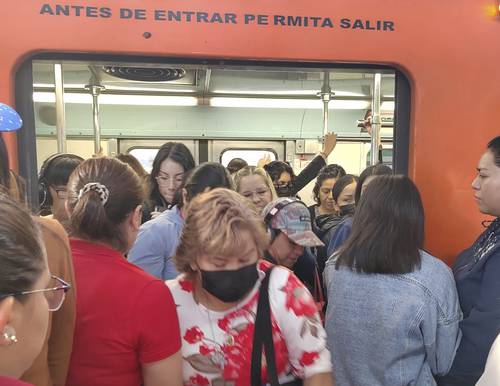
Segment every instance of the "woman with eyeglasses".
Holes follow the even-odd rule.
[[[55,154],[46,159],[42,165],[38,176],[40,215],[58,220],[61,224],[66,225],[68,217],[65,207],[67,192],[66,186],[70,176],[73,171],[84,159],[76,154],[62,154]]]
[[[33,364],[23,375],[21,379],[37,386],[65,385],[72,348],[76,313],[76,291],[73,289],[66,294],[66,298],[61,308],[50,314],[48,334],[39,356],[35,360]],[[74,271],[68,237],[63,227],[57,221],[41,217],[33,217],[40,229],[43,243],[46,250],[49,270],[70,284],[75,284]]]
[[[246,166],[239,170],[233,175],[233,179],[235,186],[235,190],[243,196],[251,201],[255,205],[259,212],[262,212],[266,205],[277,198],[277,195],[271,179],[267,172],[262,168],[251,166]]]
[[[175,142],[168,142],[161,146],[153,162],[153,166],[149,179],[149,187],[150,195],[143,212],[142,222],[156,218],[160,213],[176,204],[179,197],[178,193],[186,177],[186,173],[195,167],[195,161],[190,151],[184,144]]]
[[[28,384],[17,380],[31,365],[33,361],[39,353],[44,343],[49,321],[49,311],[55,311],[59,309],[64,301],[65,293],[71,286],[57,277],[51,276],[48,270],[46,256],[38,227],[29,213],[4,194],[0,194],[0,333],[0,385],[6,386],[23,385]]]
[[[158,280],[127,261],[125,255],[134,243],[141,222],[141,208],[144,198],[143,184],[139,176],[126,164],[114,158],[103,157],[85,160],[73,173],[68,184],[68,206],[72,236],[71,242],[77,285],[77,314],[73,349],[67,383],[72,386],[104,385],[111,386],[178,386],[182,384],[179,328],[175,306],[170,292],[162,280]]]
[[[173,257],[182,232],[187,204],[197,195],[213,188],[220,187],[232,188],[232,182],[229,173],[220,163],[208,162],[200,165],[191,171],[181,191],[181,197],[177,205],[162,213],[156,218],[142,225],[138,234],[137,239],[128,254],[128,260],[152,275],[161,279],[166,280],[175,278],[178,274],[173,261]]]
[[[71,290],[67,295],[64,305],[49,317],[49,325],[45,340],[40,352],[29,369],[22,375],[21,380],[41,386],[64,385],[66,380],[72,346],[72,338],[74,330],[75,314],[75,291]],[[49,270],[69,283],[74,283],[74,274],[68,237],[65,231],[58,221],[37,216],[32,218],[40,228],[42,240],[46,251]],[[22,198],[5,178],[0,178],[0,188],[7,192],[12,199],[19,203],[22,202]],[[0,135],[0,163],[8,172],[9,166],[7,151]]]

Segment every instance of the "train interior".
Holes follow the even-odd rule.
[[[380,94],[381,141],[383,162],[392,166],[395,128],[394,118],[396,101],[396,70],[365,67],[327,68],[323,66],[278,66],[267,63],[238,65],[221,63],[150,63],[38,59],[32,61],[34,124],[36,131],[36,154],[38,169],[48,156],[58,152],[58,138],[66,144],[65,151],[89,157],[96,153],[100,142],[101,154],[132,153],[149,171],[158,148],[168,140],[182,141],[190,148],[197,162],[216,161],[226,165],[234,157],[244,158],[252,166],[264,155],[290,162],[296,173],[300,172],[321,148],[321,139],[326,128],[338,134],[338,145],[327,161],[341,164],[348,173],[358,174],[369,164],[371,137],[360,125],[373,103],[375,73],[381,73]],[[312,182],[299,194],[306,203],[312,203]]]

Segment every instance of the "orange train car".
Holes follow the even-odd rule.
[[[200,0],[55,0],[7,1],[2,2],[0,74],[0,101],[16,107],[26,122],[21,132],[4,134],[13,167],[30,181],[36,173],[34,149],[36,136],[33,114],[32,84],[28,69],[36,61],[84,60],[130,62],[181,62],[200,66],[273,67],[331,69],[368,69],[372,71],[392,71],[395,75],[395,92],[394,153],[396,170],[412,177],[420,188],[426,209],[426,248],[448,262],[480,232],[482,216],[477,211],[470,187],[477,161],[488,140],[499,133],[497,117],[500,105],[500,52],[497,48],[500,31],[499,2],[494,0],[416,1],[387,0],[382,2],[336,0],[324,1],[246,0],[209,2]]]

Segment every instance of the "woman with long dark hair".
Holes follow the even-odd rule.
[[[232,188],[232,180],[226,169],[220,163],[208,162],[200,165],[191,171],[181,192],[181,198],[178,204],[160,214],[158,217],[142,225],[139,231],[136,241],[128,255],[129,261],[152,275],[164,280],[172,279],[176,277],[178,273],[173,262],[173,258],[184,224],[186,206],[194,197],[208,190],[218,187]]]
[[[360,174],[354,194],[354,204],[350,209],[350,214],[344,217],[342,221],[338,224],[332,232],[327,243],[326,254],[327,258],[331,256],[347,239],[351,232],[354,212],[355,210],[355,206],[359,201],[362,193],[373,179],[380,175],[389,175],[393,174],[392,169],[385,165],[381,164],[377,164],[368,167]]]
[[[379,176],[371,182],[362,196],[355,214],[350,237],[338,253],[338,258],[329,260],[325,269],[325,278],[328,300],[326,327],[334,372],[339,386],[425,385],[435,385],[434,376],[446,374],[450,369],[456,349],[460,341],[459,323],[461,314],[457,293],[450,269],[440,260],[423,251],[424,231],[424,210],[418,189],[410,179],[404,176]]]
[[[281,197],[294,197],[311,181],[316,177],[319,172],[327,163],[327,159],[336,146],[337,135],[333,133],[327,133],[324,137],[323,147],[317,156],[313,158],[309,164],[296,176],[293,170],[289,164],[283,161],[276,160],[264,165],[264,168],[271,178],[278,196]]]
[[[153,166],[149,178],[149,199],[143,211],[142,223],[156,217],[162,212],[176,204],[179,198],[178,194],[186,177],[186,173],[195,167],[195,161],[190,151],[184,144],[175,142],[168,142],[161,146],[153,162]]]

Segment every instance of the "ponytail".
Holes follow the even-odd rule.
[[[126,252],[127,246],[127,241],[121,226],[129,214],[142,204],[144,197],[143,185],[140,178],[131,167],[115,158],[101,157],[86,160],[76,168],[68,183],[68,207],[71,213],[70,218],[70,228],[72,235],[92,241],[103,242],[122,252]]]

